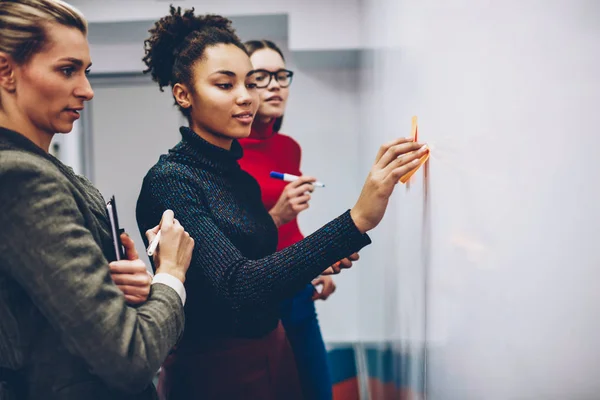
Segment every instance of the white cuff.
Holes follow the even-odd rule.
[[[159,283],[164,284],[170,287],[175,290],[181,299],[183,305],[185,305],[186,299],[186,291],[184,286],[182,282],[174,276],[167,273],[159,273],[153,276],[152,284]]]

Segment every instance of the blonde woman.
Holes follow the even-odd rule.
[[[91,183],[47,153],[54,134],[69,132],[84,106],[94,95],[85,73],[91,65],[85,19],[75,10],[63,2],[52,0],[0,1],[0,175],[0,362],[0,399],[82,400],[155,399],[157,395],[151,383],[158,368],[183,331],[185,291],[183,286],[194,243],[169,210],[162,217],[160,250],[154,261],[159,268],[149,291],[150,280],[130,238],[122,234],[127,260],[108,262],[114,259],[108,219],[103,198]],[[151,240],[159,232],[157,226],[147,233]],[[141,303],[134,307],[126,301]]]

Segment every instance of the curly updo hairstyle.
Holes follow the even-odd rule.
[[[232,27],[230,20],[218,15],[194,15],[194,8],[183,11],[180,6],[176,8],[171,5],[169,14],[156,22],[153,28],[149,29],[150,37],[144,41],[145,53],[143,61],[148,68],[142,72],[151,74],[153,80],[158,83],[160,90],[164,91],[165,86],[173,86],[177,83],[181,83],[191,88],[193,84],[193,77],[192,70],[195,63],[203,58],[206,48],[220,44],[231,44],[236,46],[247,53],[246,49]],[[175,102],[184,116],[189,117],[190,110],[181,107]]]

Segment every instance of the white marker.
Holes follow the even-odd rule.
[[[270,177],[273,178],[283,180],[287,182],[292,182],[297,180],[301,177],[294,175],[272,171],[271,173],[270,171]],[[324,187],[326,186],[322,183],[317,181],[316,182],[312,182],[312,185],[319,187]]]
[[[147,255],[150,257],[154,256],[153,255],[156,250],[160,240],[161,235],[161,231],[159,230],[157,234],[153,240],[148,247],[147,251]]]

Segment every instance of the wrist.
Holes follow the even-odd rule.
[[[171,275],[176,278],[183,283],[185,283],[185,279],[186,275],[179,267],[174,264],[173,264],[162,262],[156,271],[156,274],[163,273],[165,273]]]
[[[281,218],[275,212],[269,211],[269,215],[270,214],[272,219],[276,226],[277,227],[279,228],[282,224]]]
[[[364,234],[369,230],[366,223],[364,222],[362,217],[360,217],[360,213],[358,212],[353,208],[350,211],[350,216],[352,219],[358,231],[362,234]]]

